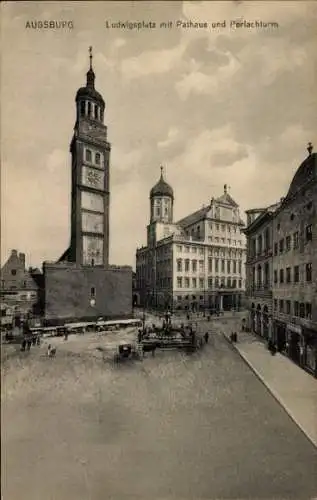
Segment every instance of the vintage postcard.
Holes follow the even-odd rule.
[[[317,184],[316,1],[138,1],[9,1],[1,3],[1,265],[2,493],[3,500],[92,500],[317,499]]]

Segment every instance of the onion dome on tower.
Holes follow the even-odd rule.
[[[174,199],[174,196],[172,187],[164,180],[163,173],[163,168],[162,166],[160,167],[161,171],[161,175],[159,180],[151,190],[150,193],[150,198],[152,198],[156,196],[166,196],[171,198]]]
[[[86,86],[79,88],[76,95],[77,111],[77,117],[88,118],[103,122],[104,111],[105,107],[105,102],[101,94],[95,90],[95,74],[93,70],[92,63],[92,47],[89,47],[89,52],[90,66],[88,71],[86,75]]]
[[[159,180],[151,190],[150,193],[151,218],[151,222],[159,222],[172,223],[173,219],[173,208],[174,196],[172,187],[164,180],[163,173],[163,168],[161,165],[161,175]]]

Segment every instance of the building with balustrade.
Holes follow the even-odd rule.
[[[147,245],[136,250],[136,286],[141,303],[144,307],[175,310],[179,309],[196,311],[200,310],[219,311],[241,308],[244,299],[245,279],[245,237],[242,231],[244,224],[240,216],[239,207],[229,194],[225,184],[224,193],[218,198],[212,198],[208,205],[174,223],[173,218],[174,195],[173,190],[166,182],[161,171],[161,177],[150,193],[150,222],[147,228]]]
[[[272,286],[273,276],[273,220],[274,214],[279,205],[279,203],[265,208],[253,209],[246,211],[247,219],[247,226],[244,231],[247,238],[246,273],[246,299],[248,311],[247,324],[248,329],[267,339],[272,339],[273,335],[273,290]]]

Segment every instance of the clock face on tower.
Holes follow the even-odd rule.
[[[96,189],[103,190],[104,188],[104,172],[89,167],[83,166],[82,169],[82,182],[85,186],[92,187]]]

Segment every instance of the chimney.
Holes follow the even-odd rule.
[[[25,254],[23,253],[19,253],[19,259],[24,268],[25,268]]]

